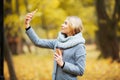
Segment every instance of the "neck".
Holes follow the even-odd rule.
[[[73,34],[71,33],[67,33],[69,34],[61,33],[65,35],[65,37],[73,36]]]
[[[75,33],[71,32],[67,34],[66,33],[67,37],[69,36],[73,36],[74,34]]]
[[[67,38],[69,36],[72,36],[72,34],[67,34]]]

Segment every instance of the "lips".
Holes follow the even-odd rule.
[[[62,26],[61,29],[62,29],[66,28]]]

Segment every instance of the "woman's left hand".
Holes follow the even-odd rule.
[[[59,52],[58,50],[54,55],[54,58],[59,66],[62,67],[64,63],[62,59],[62,52],[59,48]]]

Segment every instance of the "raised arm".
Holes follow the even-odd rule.
[[[27,34],[30,39],[35,45],[39,47],[46,48],[54,49],[54,44],[55,46],[56,40],[55,39],[47,40],[48,39],[43,39],[39,38],[32,28],[30,26],[28,30],[26,30],[26,32]]]
[[[32,18],[36,12],[37,10],[36,8],[36,10],[32,12],[27,14],[25,18],[25,24],[26,32],[28,36],[35,45],[41,47],[45,48],[49,48],[54,49],[54,46],[56,42],[56,40],[51,40],[43,39],[39,38],[32,28],[30,27],[30,23],[32,19]]]

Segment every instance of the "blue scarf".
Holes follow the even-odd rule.
[[[79,44],[84,44],[85,43],[85,39],[82,37],[82,33],[79,33],[73,36],[64,37],[66,36],[60,32],[59,33],[57,39],[57,43],[56,47],[66,49],[66,48],[70,48]]]

